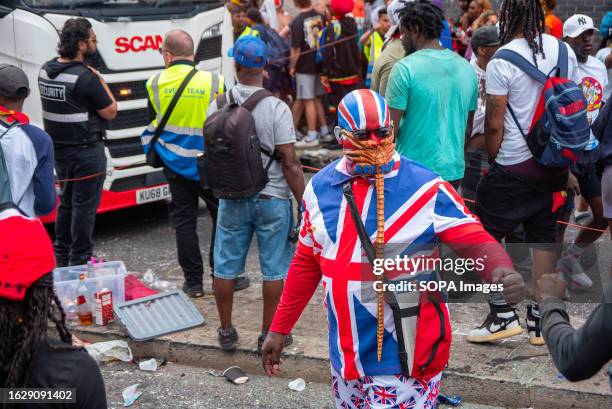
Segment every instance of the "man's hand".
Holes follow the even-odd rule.
[[[579,184],[576,177],[574,176],[572,172],[569,172],[567,186],[567,191],[572,192],[576,195],[580,195],[580,191]]]
[[[565,291],[567,286],[567,282],[557,272],[552,274],[544,274],[537,282],[537,286],[539,291],[536,291],[536,301],[541,302],[547,298],[554,298],[563,299],[565,296]]]
[[[504,268],[498,268],[492,272],[492,283],[497,284],[503,284],[503,292],[502,294],[507,303],[511,304],[515,304],[519,302],[524,298],[525,288],[525,284],[521,275],[512,269]]]
[[[262,347],[262,362],[264,370],[267,376],[277,376],[280,372],[280,367],[282,363],[281,354],[284,347],[285,337],[286,335],[270,331],[267,335]]]
[[[320,79],[320,81],[323,87],[327,89],[330,85],[329,80],[327,76],[321,76]]]
[[[290,67],[289,70],[289,74],[292,78],[295,77],[296,73],[296,68],[294,67]]]

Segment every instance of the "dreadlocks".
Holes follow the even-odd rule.
[[[417,30],[424,38],[429,39],[439,38],[444,27],[442,10],[427,0],[420,0],[413,2],[406,2],[405,5],[399,12],[402,27],[409,31]]]
[[[48,320],[54,323],[61,340],[66,343],[71,344],[71,335],[66,326],[65,319],[65,314],[53,289],[52,275],[49,273],[41,278],[28,289],[23,302],[16,302],[0,300],[0,351],[0,387],[6,388],[15,387],[23,387],[27,381],[27,375],[33,356],[47,335]]]
[[[499,15],[500,29],[500,39],[502,44],[506,44],[512,40],[519,30],[522,30],[523,35],[529,46],[532,51],[534,62],[537,68],[537,62],[536,55],[540,54],[545,58],[543,47],[542,35],[545,31],[545,16],[539,0],[504,0],[501,6]]]

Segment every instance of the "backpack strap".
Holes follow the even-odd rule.
[[[241,106],[246,109],[250,112],[256,107],[259,102],[265,98],[273,95],[269,90],[261,89],[252,94],[249,98],[242,103]],[[230,98],[234,97],[230,95]]]
[[[558,76],[564,78],[568,78],[568,51],[566,46],[564,42],[557,40],[559,45],[558,60],[557,65],[559,72]]]
[[[220,110],[227,104],[227,92],[220,94],[215,98],[215,100],[217,104],[217,109]]]
[[[492,59],[499,59],[504,60],[514,65],[520,69],[526,74],[533,79],[543,85],[547,82],[548,77],[521,55],[514,51],[506,49],[504,49],[496,52]]]

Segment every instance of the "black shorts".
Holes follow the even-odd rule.
[[[465,155],[465,161],[466,165],[464,177],[461,186],[461,192],[463,197],[470,200],[476,200],[476,192],[478,184],[483,176],[489,169],[488,159],[485,151],[477,149],[468,148]],[[473,208],[469,206],[472,204],[468,202],[468,207]]]
[[[476,213],[486,230],[499,241],[512,232],[521,224],[525,232],[525,243],[556,243],[556,223],[564,206],[560,206],[554,201],[555,197],[561,197],[559,192],[565,189],[567,180],[567,173],[543,180],[524,177],[512,173],[506,168],[498,164],[494,164],[483,178],[477,188]]]
[[[574,173],[577,179],[579,185],[580,193],[586,201],[597,197],[601,197],[602,193],[601,182],[596,173],[594,169],[592,171],[581,173]]]

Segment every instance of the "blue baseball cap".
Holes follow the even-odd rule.
[[[229,50],[228,55],[229,57],[233,57],[239,65],[249,68],[260,68],[265,66],[268,61],[268,47],[260,38],[253,36],[242,36],[235,42],[234,47]]]

